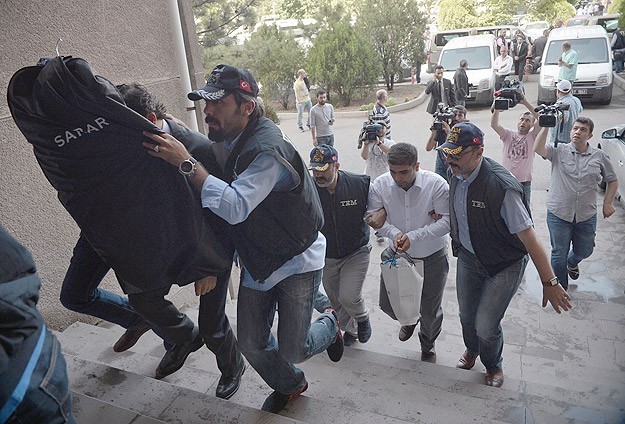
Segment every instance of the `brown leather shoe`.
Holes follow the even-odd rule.
[[[150,326],[145,320],[140,326],[131,329],[127,329],[113,346],[113,350],[119,353],[127,350],[134,346],[141,336],[152,328]]]
[[[398,337],[401,342],[406,341],[411,338],[413,334],[416,327],[416,324],[413,325],[401,326]]]
[[[477,357],[477,356],[470,355],[467,351],[465,351],[460,358],[456,366],[456,368],[458,368],[468,370],[472,369],[475,364]]]
[[[485,381],[486,385],[492,386],[494,387],[498,387],[498,388],[502,386],[504,382],[504,377],[502,369],[497,371],[491,372],[487,372],[485,376]]]
[[[433,350],[428,352],[422,351],[421,354],[421,361],[426,362],[428,362],[434,364],[436,363],[436,354]]]

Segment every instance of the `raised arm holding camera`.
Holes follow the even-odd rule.
[[[522,98],[518,101],[528,109],[522,113],[519,118],[516,131],[502,126],[499,122],[499,116],[500,110],[496,107],[492,108],[491,127],[499,136],[503,144],[502,149],[503,153],[502,158],[502,164],[506,169],[510,171],[521,184],[528,206],[530,203],[532,172],[534,156],[534,143],[539,130],[539,114],[535,110],[534,106],[521,94]]]
[[[429,138],[426,143],[426,151],[429,151],[444,144],[452,126],[459,122],[462,122],[466,120],[467,109],[464,106],[458,105],[451,108],[446,108],[439,103],[438,110],[434,115],[434,120],[430,129],[431,133]],[[435,168],[435,172],[443,177],[449,182],[448,170],[448,166],[443,157],[441,152],[437,150],[437,156]]]
[[[361,152],[361,156],[366,162],[364,174],[370,176],[372,181],[379,176],[389,171],[387,159],[387,154],[391,146],[395,144],[394,141],[386,137],[387,128],[383,122],[378,122],[363,126],[363,130],[359,142],[359,148],[362,147]]]

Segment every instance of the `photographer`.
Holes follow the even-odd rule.
[[[379,127],[374,141],[369,139],[366,134],[361,138],[363,145],[361,151],[361,156],[366,162],[364,173],[369,176],[372,182],[379,176],[389,171],[389,167],[387,159],[387,155],[390,147],[397,143],[386,137],[386,125],[382,122],[378,122],[373,124]],[[381,244],[386,240],[376,231],[376,241]],[[371,124],[368,126],[370,128]]]
[[[374,124],[379,126],[375,140],[370,140],[366,137],[363,138],[363,146],[361,150],[361,156],[366,162],[364,174],[370,176],[372,181],[379,176],[389,171],[389,168],[387,160],[387,154],[391,146],[396,143],[392,140],[386,137],[386,133],[387,129],[385,123],[381,122],[377,122]]]
[[[583,110],[583,108],[580,100],[571,94],[572,84],[567,80],[561,80],[556,85],[557,93],[556,91],[557,103],[568,105],[570,109],[562,111],[562,113],[559,117],[560,120],[558,125],[549,129],[548,140],[551,145],[555,146],[559,143],[570,143],[570,135],[573,124]]]
[[[528,206],[530,203],[532,172],[534,156],[534,143],[539,130],[538,112],[534,112],[534,107],[524,96],[518,101],[528,109],[521,114],[517,123],[517,131],[507,128],[499,124],[499,117],[500,109],[492,108],[491,127],[499,136],[503,143],[502,152],[502,165],[513,174],[513,175],[521,184]]]
[[[453,116],[448,120],[440,120],[436,114],[432,127],[430,128],[431,133],[426,145],[426,151],[429,151],[444,144],[451,127],[457,123],[465,121],[467,112],[466,107],[459,105],[457,105],[450,109]],[[443,177],[449,182],[448,172],[447,174],[448,165],[442,156],[442,152],[437,150],[437,154],[435,172]],[[440,126],[434,125],[440,123]]]

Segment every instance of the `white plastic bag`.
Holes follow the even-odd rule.
[[[401,325],[415,325],[420,317],[420,311],[421,297],[423,285],[423,261],[416,259],[409,259],[402,256],[396,256],[381,263],[381,271],[389,300],[395,315]]]

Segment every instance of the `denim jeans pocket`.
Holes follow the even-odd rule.
[[[61,352],[60,342],[53,336],[48,368],[44,377],[41,381],[39,387],[50,399],[54,404],[58,405],[58,418],[62,418],[66,421],[72,416],[71,405],[71,396],[67,377],[66,364]]]

